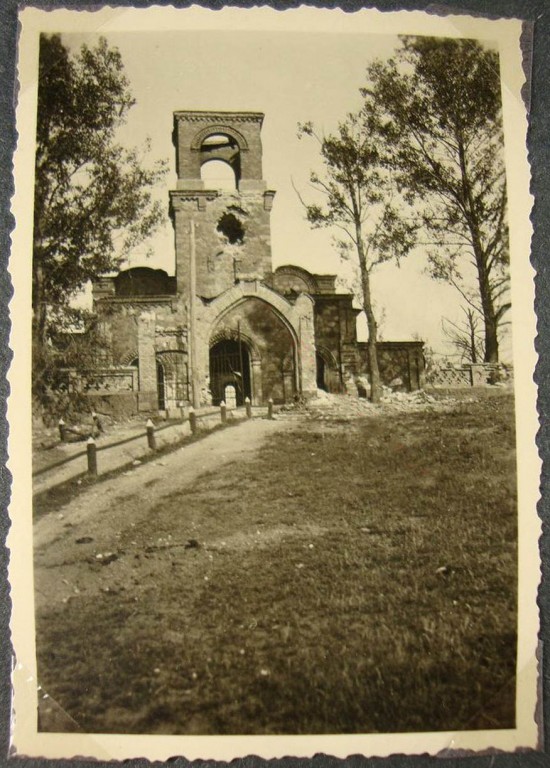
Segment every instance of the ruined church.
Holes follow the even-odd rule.
[[[89,395],[129,412],[179,409],[186,405],[218,405],[222,400],[239,407],[248,397],[253,404],[282,403],[315,395],[317,390],[366,396],[368,369],[366,344],[358,342],[352,294],[335,291],[336,276],[312,274],[293,264],[272,269],[270,216],[276,193],[268,187],[262,173],[261,113],[178,111],[174,115],[177,186],[170,194],[170,214],[174,229],[175,277],[162,270],[143,267],[131,268],[97,281],[93,287],[94,307],[104,342],[101,373],[87,384]],[[379,357],[383,382],[409,390],[421,387],[424,367],[421,342],[379,342]]]

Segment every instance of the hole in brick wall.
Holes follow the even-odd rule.
[[[230,244],[242,243],[244,240],[244,236],[245,232],[242,224],[237,217],[230,213],[225,213],[220,219],[217,228],[218,231],[225,236]]]

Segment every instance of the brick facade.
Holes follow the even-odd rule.
[[[319,386],[333,392],[357,392],[356,378],[367,371],[364,345],[356,343],[356,311],[352,295],[336,293],[334,275],[313,275],[292,264],[272,271],[270,215],[275,193],[268,189],[262,175],[261,114],[237,112],[175,112],[173,141],[176,149],[177,186],[170,194],[170,210],[175,236],[175,278],[160,270],[140,268],[121,271],[116,277],[99,279],[94,285],[94,305],[105,342],[104,355],[114,372],[137,364],[137,396],[139,410],[173,409],[186,402],[201,405],[220,401],[226,391],[241,404],[247,395],[255,404],[290,401],[297,396],[311,396]],[[421,384],[420,355],[400,345],[384,348],[384,371],[407,364],[406,386],[416,388]],[[219,188],[202,172],[206,164],[214,161],[230,167],[229,182]]]
[[[177,289],[178,295],[186,296],[189,292],[191,243],[190,226],[192,220],[195,225],[196,260],[196,292],[198,296],[208,299],[214,298],[235,283],[235,279],[254,278],[266,280],[272,272],[270,217],[272,194],[265,192],[250,192],[246,193],[216,192],[208,196],[198,196],[191,191],[173,191],[170,198],[170,207],[175,233]],[[232,215],[241,225],[244,232],[242,242],[230,243],[227,238],[218,228],[223,215]]]

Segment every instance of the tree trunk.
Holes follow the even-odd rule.
[[[477,268],[479,289],[484,322],[485,336],[485,362],[498,362],[499,358],[498,339],[498,318],[495,309],[489,280],[490,274],[490,268],[488,264],[485,250],[482,243],[479,224],[471,191],[471,185],[466,162],[466,154],[463,142],[460,137],[458,144],[464,202],[464,208],[465,216],[472,240],[472,244]]]
[[[364,258],[361,258],[361,275],[363,299],[363,308],[366,314],[368,330],[368,338],[367,347],[370,376],[371,390],[371,400],[374,404],[379,402],[382,394],[382,388],[379,369],[377,351],[377,322],[373,311],[370,287],[370,276]]]
[[[40,263],[35,264],[34,270],[33,291],[33,320],[35,340],[42,346],[46,344],[47,338],[47,309],[44,292],[44,281],[43,268]],[[36,258],[36,250],[35,252],[35,260]]]
[[[489,363],[498,363],[499,359],[498,334],[498,327],[496,322],[493,317],[487,318],[486,316],[485,323],[485,353],[484,362]]]
[[[485,255],[479,239],[479,235],[476,226],[471,228],[473,241],[474,251],[477,267],[479,288],[484,324],[484,345],[485,349],[484,356],[484,362],[491,363],[499,362],[498,332],[498,321],[490,288],[488,271],[485,262]]]
[[[470,357],[473,364],[478,364],[477,356],[476,341],[474,319],[473,314],[470,309],[468,312],[468,320],[470,328]]]
[[[352,201],[354,208],[354,220],[357,252],[360,268],[363,305],[367,320],[368,334],[367,350],[370,376],[371,391],[370,398],[373,403],[379,403],[382,391],[377,353],[377,324],[372,305],[370,285],[370,278],[361,230],[360,208],[352,194]]]

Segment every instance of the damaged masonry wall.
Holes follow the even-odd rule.
[[[105,342],[102,359],[111,371],[127,366],[137,369],[137,375],[120,377],[99,376],[92,397],[120,402],[121,395],[132,399],[139,411],[169,410],[190,402],[204,406],[221,401],[228,386],[240,404],[246,395],[257,405],[270,399],[282,403],[298,396],[311,397],[319,389],[358,394],[368,372],[364,345],[356,343],[356,311],[351,294],[337,294],[334,275],[313,275],[291,264],[272,271],[270,215],[275,196],[262,177],[261,113],[249,112],[213,112],[179,111],[174,114],[174,143],[176,151],[177,185],[170,195],[170,211],[175,233],[175,278],[158,269],[134,268],[95,282],[94,303]],[[399,378],[404,389],[421,386],[423,362],[419,343],[414,348],[401,345],[383,348],[383,379]],[[115,392],[118,380],[138,391]]]

